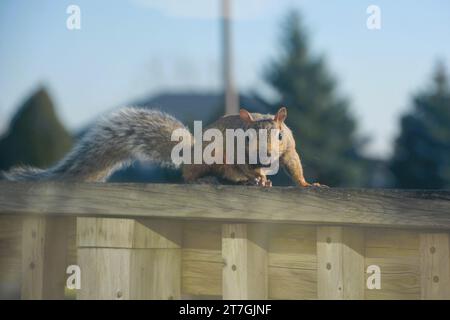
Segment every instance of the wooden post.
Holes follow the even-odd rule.
[[[53,217],[28,217],[23,219],[22,242],[22,282],[21,295],[22,299],[64,299],[64,291],[66,278],[67,258],[67,245],[69,228],[69,224],[72,223],[71,218]]]
[[[177,222],[153,220],[115,219],[103,218],[77,218],[77,236],[78,256],[81,273],[81,288],[77,295],[78,299],[179,299],[181,282],[181,251],[182,224]]]
[[[363,230],[349,227],[318,227],[317,234],[318,283],[318,298],[330,300],[333,299],[364,299],[365,272],[364,267],[364,237]]]
[[[224,260],[222,293],[223,291],[223,299],[268,299],[268,272],[267,249],[267,233],[265,227],[260,224],[224,224],[222,227],[222,256]]]
[[[422,233],[420,236],[420,255],[421,277],[421,299],[450,299],[450,267],[449,244],[449,234],[445,233]]]

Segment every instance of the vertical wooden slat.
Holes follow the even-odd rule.
[[[81,268],[82,286],[77,295],[78,299],[179,299],[181,295],[181,246],[182,230],[180,222],[154,220],[112,219],[106,219],[78,218],[78,229],[77,233],[79,263]]]
[[[421,276],[421,299],[450,299],[450,281],[449,234],[445,233],[422,233],[420,236],[420,254]]]
[[[224,266],[222,276],[222,281],[223,299],[268,299],[268,278],[267,235],[266,229],[263,225],[257,224],[224,224],[222,227],[222,256],[224,260]]]
[[[408,230],[385,228],[373,228],[365,228],[365,265],[366,271],[369,266],[375,266],[379,267],[381,272],[379,275],[380,285],[380,289],[365,286],[365,299],[371,299],[394,300],[415,300],[420,299],[420,263],[419,242],[420,236],[418,230]],[[371,274],[366,274],[366,280],[373,275]]]
[[[362,229],[346,227],[318,227],[317,234],[318,283],[318,299],[364,299],[364,281],[365,277],[364,266],[364,235]]]
[[[180,299],[181,295],[181,249],[173,248],[168,249],[138,249],[132,251],[131,268],[131,299],[148,299],[165,300]]]
[[[67,246],[70,218],[52,217],[28,217],[23,220],[22,241],[22,284],[21,295],[22,299],[63,299],[66,278],[67,258]]]
[[[270,224],[269,249],[269,299],[317,299],[317,251],[316,247],[317,241],[317,228],[311,225],[307,226],[294,224]]]
[[[223,262],[221,249],[222,247],[222,225],[219,223],[193,221],[189,222],[185,222],[183,226],[182,272],[182,293],[183,297],[203,297],[207,296],[217,298],[222,297],[222,280]]]
[[[19,299],[21,289],[20,285],[21,281],[21,263],[22,225],[22,217],[14,216],[0,216],[0,300],[7,299]]]
[[[150,219],[142,219],[134,223],[133,248],[131,264],[131,287],[132,291],[131,296],[132,299],[156,299],[160,300],[175,299],[180,299],[181,295],[181,266],[182,224],[179,222]]]

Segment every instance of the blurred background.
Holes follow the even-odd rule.
[[[332,186],[361,187],[450,188],[450,91],[448,67],[450,63],[450,2],[444,0],[410,1],[405,0],[389,1],[225,0],[91,0],[53,1],[1,0],[0,8],[0,171],[22,164],[44,167],[52,165],[64,155],[101,115],[121,106],[135,106],[160,109],[169,112],[191,127],[193,120],[212,121],[224,114],[236,112],[239,106],[261,113],[275,112],[281,104],[288,107],[288,123],[296,137],[298,150],[302,157],[307,179]],[[115,174],[111,181],[166,182],[181,182],[179,172],[155,167],[147,163],[138,163]],[[290,185],[290,180],[280,173],[273,181],[279,185]],[[369,24],[376,18],[379,27],[372,29]],[[367,10],[376,5],[376,12]]]

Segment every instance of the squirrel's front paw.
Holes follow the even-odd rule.
[[[317,183],[319,182],[310,183],[304,180],[300,182],[300,186],[305,187],[305,188],[308,187],[314,187],[325,188],[329,188],[329,187],[323,184]]]
[[[248,181],[250,185],[265,187],[272,187],[272,183],[269,179],[261,177],[255,177],[257,178],[249,179],[249,181]]]
[[[272,187],[272,181],[268,179],[266,179],[263,186],[266,187]]]
[[[301,185],[304,187],[316,187],[325,188],[329,188],[328,186],[323,184],[317,183],[313,183],[311,184],[307,182],[305,182],[305,183]]]
[[[330,187],[328,186],[323,184],[317,183],[316,183],[311,184],[315,187],[328,188]]]

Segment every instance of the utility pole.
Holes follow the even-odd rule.
[[[239,111],[239,98],[235,91],[233,75],[233,68],[232,45],[232,37],[230,24],[231,22],[231,0],[222,0],[222,56],[223,76],[224,96],[225,110],[225,114],[237,114]]]

